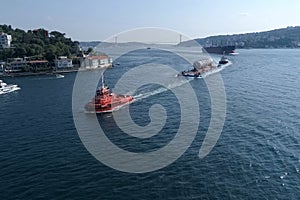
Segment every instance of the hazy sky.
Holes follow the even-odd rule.
[[[0,24],[9,24],[16,28],[27,29],[44,28],[50,30],[57,30],[65,33],[74,40],[84,41],[99,40],[103,40],[111,36],[120,32],[135,28],[144,27],[160,27],[175,30],[193,38],[203,37],[211,35],[253,32],[300,25],[300,0],[122,0],[27,0],[1,0]]]

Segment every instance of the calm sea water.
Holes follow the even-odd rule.
[[[201,78],[189,81],[198,97],[201,114],[200,124],[196,138],[186,152],[174,163],[160,170],[142,174],[134,174],[122,172],[112,169],[99,162],[86,150],[77,133],[72,117],[72,91],[76,73],[65,74],[65,78],[59,79],[52,76],[5,78],[5,82],[18,84],[23,89],[0,97],[0,199],[300,199],[300,193],[300,64],[300,50],[287,50],[239,50],[240,55],[229,57],[233,64],[221,72],[227,94],[227,113],[224,128],[216,146],[205,159],[199,159],[198,153],[210,121],[210,97],[205,83]],[[140,88],[140,94],[150,94],[129,106],[133,120],[142,127],[151,122],[148,113],[151,104],[160,103],[165,107],[168,117],[165,127],[160,134],[149,139],[140,140],[121,133],[110,114],[98,116],[99,122],[112,142],[124,149],[135,152],[153,151],[166,145],[174,136],[178,127],[180,110],[176,109],[178,101],[171,91],[154,93],[160,89],[155,85]],[[186,70],[189,66],[184,62],[162,52],[156,52],[151,49],[152,53],[141,51],[120,59],[120,65],[105,72],[106,83],[113,86],[123,73],[137,65],[158,62],[174,66],[178,70]]]

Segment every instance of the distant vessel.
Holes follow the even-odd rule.
[[[226,46],[216,46],[204,47],[203,49],[208,53],[223,54],[225,51],[225,54],[234,54],[235,52],[236,47],[233,45],[230,45]]]
[[[183,71],[176,76],[183,76],[197,78],[202,78],[209,74],[222,70],[222,67],[227,66],[225,65],[229,63],[229,60],[224,56],[224,59],[223,56],[222,56],[221,60],[220,60],[218,65],[215,64],[211,58],[204,58],[194,62],[193,65],[193,69],[187,71]],[[225,59],[226,58],[226,61]]]
[[[213,60],[210,58],[204,58],[194,62],[193,65],[194,68],[191,70],[186,71],[182,71],[178,76],[183,76],[199,78],[203,77],[203,75],[207,72],[214,70],[217,66],[213,64]]]
[[[223,56],[221,58],[219,62],[219,64],[226,64],[230,61],[228,59],[224,54],[226,53],[224,52],[223,51]]]
[[[115,94],[110,91],[109,87],[104,84],[103,74],[102,77],[102,86],[96,92],[96,94],[92,101],[90,102],[85,105],[85,109],[87,112],[94,113],[101,113],[112,112],[116,110],[133,101],[134,99],[133,97],[129,95],[125,95]]]
[[[9,85],[5,83],[1,80],[0,81],[0,94],[3,94],[15,91],[21,89],[21,88],[16,85],[10,84]]]

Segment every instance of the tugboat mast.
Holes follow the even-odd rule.
[[[104,73],[102,71],[102,78],[101,82],[102,84],[102,88],[105,88],[104,83]]]

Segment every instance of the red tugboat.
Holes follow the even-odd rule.
[[[103,76],[102,74],[102,85],[96,92],[96,94],[92,101],[90,102],[85,105],[85,109],[87,112],[96,113],[101,113],[112,112],[133,101],[134,99],[133,97],[129,95],[125,95],[115,94],[111,92],[108,86],[104,85]]]

